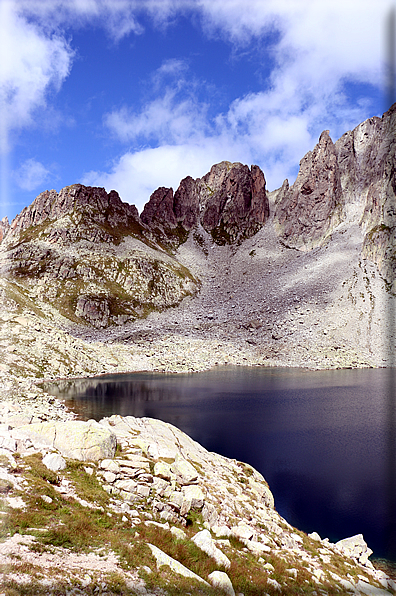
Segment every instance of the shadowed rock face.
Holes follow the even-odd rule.
[[[255,234],[262,226],[269,216],[269,206],[266,192],[264,175],[258,166],[249,167],[238,163],[222,162],[212,167],[209,173],[200,179],[186,178],[182,180],[174,195],[172,189],[160,187],[151,196],[142,213],[141,220],[156,231],[161,241],[176,239],[176,244],[185,238],[187,233],[201,223],[205,230],[211,234],[215,242],[222,244],[238,242]]]
[[[174,214],[173,207],[173,188],[160,187],[152,193],[150,199],[146,204],[141,215],[141,220],[153,229],[157,227],[171,229],[177,227],[177,221]]]
[[[217,176],[215,172],[209,174],[207,180],[214,179],[218,188],[207,201],[201,220],[203,227],[212,234],[214,240],[219,244],[232,243],[253,236],[262,226],[269,216],[269,206],[266,192],[264,175],[258,166],[252,166],[250,171],[248,166],[236,163],[232,165],[228,172]]]
[[[321,135],[318,143],[312,152],[308,152],[300,163],[300,171],[294,184],[290,188],[287,182],[283,185],[278,197],[278,202],[275,214],[275,225],[284,244],[289,247],[304,250],[308,250],[321,243],[334,226],[340,222],[342,213],[342,192],[339,167],[335,147],[329,135],[329,131],[324,131]]]

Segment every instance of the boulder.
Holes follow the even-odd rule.
[[[346,555],[357,559],[363,564],[367,562],[368,558],[373,552],[368,546],[364,539],[362,534],[358,534],[338,541],[335,545],[342,553]]]
[[[172,463],[170,468],[172,473],[176,474],[178,481],[182,484],[188,484],[198,479],[198,473],[194,467],[185,459],[177,452],[174,463]]]
[[[227,556],[219,549],[215,545],[210,533],[209,530],[205,529],[197,533],[192,539],[193,543],[204,552],[215,560],[217,565],[221,566],[227,569],[230,567],[231,563]]]
[[[153,544],[147,543],[157,563],[157,567],[160,567],[164,565],[169,566],[171,570],[180,575],[190,578],[194,579],[207,585],[210,585],[199,576],[191,571],[186,567],[165,553]]]
[[[205,495],[201,487],[196,485],[190,485],[182,487],[182,492],[185,500],[189,502],[191,508],[201,509],[203,507],[205,500]]]
[[[114,457],[116,448],[116,437],[109,429],[105,428],[95,421],[81,421],[53,422],[45,422],[26,425],[12,431],[13,437],[17,439],[29,439],[36,448],[50,448],[55,449],[60,452],[63,456],[83,461],[92,460],[96,461],[107,458]]]
[[[42,461],[47,468],[53,471],[58,471],[64,469],[66,466],[66,462],[64,458],[60,455],[55,453],[51,453],[44,456]]]
[[[213,587],[217,588],[228,596],[235,596],[235,592],[230,579],[226,573],[219,571],[215,571],[209,574],[208,578]]]

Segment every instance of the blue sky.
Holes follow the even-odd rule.
[[[0,0],[0,218],[8,216],[10,220],[44,190],[79,183],[117,189],[122,199],[136,205],[140,212],[153,190],[159,186],[177,186],[186,175],[203,176],[215,162],[226,160],[257,164],[264,170],[269,190],[279,187],[287,176],[292,183],[297,173],[299,161],[315,144],[323,129],[329,129],[334,140],[370,116],[382,114],[387,107],[383,88],[385,51],[384,34],[392,3],[384,0],[335,0],[331,2],[273,0]]]

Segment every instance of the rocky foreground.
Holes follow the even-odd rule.
[[[307,535],[292,527],[276,512],[272,495],[263,477],[249,465],[209,452],[172,425],[154,419],[114,416],[99,421],[76,421],[58,404],[52,404],[60,413],[57,420],[38,421],[46,416],[43,409],[30,410],[6,402],[2,408],[0,431],[0,453],[1,533],[0,554],[2,594],[229,594],[365,594],[383,596],[396,592],[396,582],[374,567],[368,558],[372,553],[360,535],[332,544],[315,533]]]

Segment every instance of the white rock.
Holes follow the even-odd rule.
[[[204,552],[209,556],[213,558],[219,566],[223,566],[227,569],[230,567],[231,563],[227,556],[219,549],[216,546],[210,534],[209,530],[205,529],[197,533],[191,540]]]
[[[184,498],[182,493],[178,491],[173,491],[170,496],[169,500],[169,504],[175,508],[175,509],[180,510],[181,507],[183,502]]]
[[[220,590],[229,596],[235,596],[235,592],[230,579],[226,573],[219,571],[214,571],[207,577],[212,585]]]
[[[169,480],[171,479],[173,475],[171,471],[170,464],[160,461],[154,465],[154,476],[156,476],[165,480]]]
[[[143,498],[147,498],[148,497],[150,493],[150,489],[148,486],[142,485],[137,485],[136,490],[136,494],[141,497]]]
[[[120,468],[119,464],[115,461],[111,459],[103,459],[100,464],[100,468],[110,472],[117,473],[119,472]]]
[[[137,485],[137,483],[132,480],[117,480],[114,484],[116,488],[122,491],[131,492],[129,493],[135,492]]]
[[[185,540],[186,538],[186,534],[182,529],[175,527],[177,526],[172,526],[170,529],[170,530],[172,534],[175,538],[177,540]]]
[[[49,453],[43,457],[43,464],[49,469],[53,471],[58,471],[66,468],[66,462],[64,458],[60,455],[55,453]]]
[[[16,440],[11,437],[7,436],[0,436],[0,448],[7,450],[14,453],[17,449],[17,444]]]
[[[358,558],[358,557],[367,552],[368,548],[367,544],[364,539],[362,533],[354,536],[343,539],[335,543],[335,545],[339,551],[349,556]]]
[[[114,483],[117,477],[113,472],[106,471],[103,475],[104,480],[109,483]]]
[[[194,485],[190,485],[182,487],[182,492],[185,499],[191,503],[190,507],[199,509],[203,507],[205,499],[205,495],[201,487]]]
[[[43,501],[44,500],[47,503],[52,503],[53,499],[50,497],[46,495],[42,495],[41,497]]]
[[[260,554],[271,552],[271,548],[268,546],[260,542],[252,540],[246,540],[244,542],[249,551],[258,556],[262,555]]]
[[[341,579],[339,583],[345,588],[345,590],[352,592],[356,592],[354,584],[353,584],[348,580],[345,579]]]
[[[282,590],[281,586],[275,579],[269,578],[267,579],[267,583],[277,590],[281,592]]]
[[[198,478],[198,474],[196,470],[192,465],[192,464],[182,457],[180,454],[176,454],[175,463],[171,464],[171,471],[177,476],[181,483],[188,484],[194,481]]]
[[[308,533],[308,538],[309,537],[315,540],[320,541],[322,540],[320,536],[317,532],[313,532],[309,534]]]
[[[361,593],[370,596],[390,596],[390,592],[384,589],[378,588],[368,583],[361,580],[360,579],[356,585],[356,590]]]
[[[221,537],[219,536],[224,536],[228,537],[232,535],[232,532],[230,528],[225,525],[216,525],[211,527],[211,529],[216,536]]]
[[[232,526],[231,531],[232,535],[239,539],[243,541],[252,539],[254,537],[255,531],[249,526],[245,523],[244,522],[240,522],[237,526]]]
[[[83,461],[103,459],[107,457],[113,457],[116,449],[116,436],[108,429],[93,421],[86,422],[76,420],[76,421],[36,423],[22,426],[12,431],[13,438],[30,439],[36,448],[40,448],[44,446],[53,448],[59,451],[63,456]]]
[[[206,585],[210,585],[206,581],[196,574],[191,571],[186,567],[171,557],[154,545],[147,543],[152,553],[156,560],[158,568],[165,565],[170,567],[172,571],[180,575],[194,579],[204,583]]]

